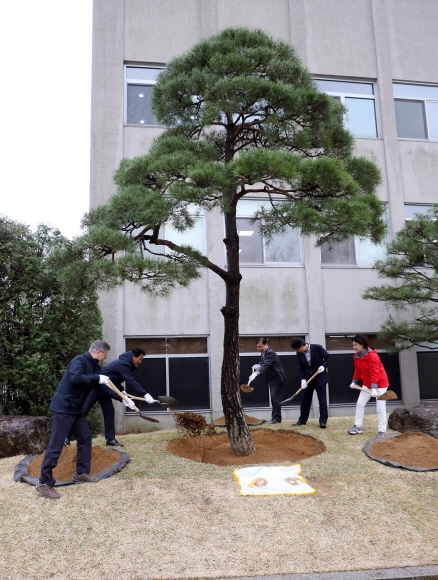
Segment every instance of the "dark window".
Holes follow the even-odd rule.
[[[207,357],[193,357],[181,358],[177,357],[169,359],[169,395],[177,399],[179,403],[178,407],[180,410],[195,409],[210,409],[209,376],[209,366]]]
[[[417,352],[417,357],[420,393],[420,399],[438,399],[438,386],[436,378],[438,366],[438,352]]]
[[[166,358],[155,358],[145,357],[133,375],[136,381],[154,398],[167,394],[166,389]],[[142,411],[158,411],[162,410],[161,406],[158,404],[151,405],[145,402],[135,400],[136,406]],[[130,392],[128,387],[127,392]]]

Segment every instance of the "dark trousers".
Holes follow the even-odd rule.
[[[104,422],[105,436],[106,440],[111,440],[115,438],[115,414],[112,399],[113,398],[102,395],[94,389],[92,389],[89,394],[82,408],[82,413],[85,418],[93,406],[98,400],[102,410]]]
[[[319,421],[321,425],[327,423],[328,417],[328,413],[326,391],[326,385],[309,385],[304,389],[301,401],[299,422],[304,423],[308,421],[314,391],[316,391],[319,403],[320,411]]]
[[[79,474],[90,474],[92,442],[92,435],[86,419],[81,415],[74,415],[52,412],[52,426],[50,439],[41,468],[40,483],[53,487],[57,481],[53,478],[52,471],[56,466],[63,449],[65,438],[70,431],[77,441],[77,453],[76,472]]]
[[[271,419],[273,421],[277,421],[281,422],[282,418],[281,417],[281,406],[280,404],[284,397],[283,396],[284,386],[284,382],[274,385],[269,385],[271,397],[272,412]]]

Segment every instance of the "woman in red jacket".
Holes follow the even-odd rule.
[[[362,391],[359,396],[356,407],[355,424],[348,432],[350,434],[363,434],[362,427],[364,415],[365,406],[371,397],[376,397],[376,405],[378,420],[378,438],[384,438],[386,431],[386,401],[378,398],[387,391],[389,384],[387,375],[379,356],[375,350],[369,347],[367,337],[361,333],[352,338],[353,350],[355,351],[354,360],[354,373],[351,386],[357,385],[358,381],[362,380],[362,387],[367,391]]]

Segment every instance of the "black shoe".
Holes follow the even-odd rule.
[[[64,441],[64,446],[70,446],[70,440],[67,436]]]
[[[299,421],[296,422],[296,423],[291,426],[298,426],[305,425],[307,424]]]
[[[325,429],[326,427],[326,423],[320,423],[320,427],[321,429]]]
[[[107,446],[120,447],[124,447],[124,445],[120,443],[115,439],[110,439],[112,440],[106,440],[106,444]]]
[[[280,424],[281,422],[281,420],[273,420],[272,419],[271,424]]]

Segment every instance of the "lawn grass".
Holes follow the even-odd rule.
[[[167,453],[167,443],[177,435],[176,430],[118,436],[132,461],[117,475],[101,482],[60,488],[61,500],[44,500],[32,486],[13,482],[13,469],[21,457],[0,459],[0,579],[28,580],[32,579],[151,580],[185,578],[205,578],[332,571],[438,564],[437,536],[438,522],[438,472],[421,473],[391,468],[369,459],[361,450],[365,442],[376,435],[376,415],[366,415],[363,436],[348,436],[347,431],[352,424],[352,417],[330,418],[327,430],[320,430],[316,419],[296,431],[312,435],[325,443],[328,452],[302,461],[303,475],[318,492],[309,496],[241,497],[232,473],[234,468],[197,463]],[[266,425],[266,428],[293,428],[287,420],[279,426]],[[104,439],[96,439],[93,444],[104,445]]]

